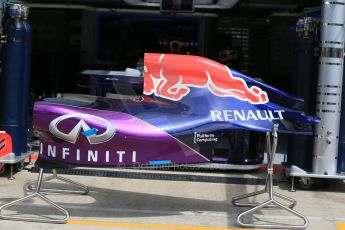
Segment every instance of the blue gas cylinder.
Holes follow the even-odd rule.
[[[27,22],[29,12],[28,7],[27,7],[23,5],[22,8],[22,18],[25,30],[26,31],[25,36],[25,42],[24,63],[24,67],[23,69],[24,73],[22,99],[22,124],[24,128],[22,130],[21,144],[22,144],[21,148],[21,152],[26,152],[27,150],[27,131],[29,127],[29,115],[30,95],[30,91],[31,69],[31,60],[32,38],[32,29],[28,21]]]
[[[25,54],[25,45],[26,29],[21,16],[21,5],[17,4],[9,6],[8,13],[9,17],[6,21],[2,32],[7,36],[5,45],[3,44],[1,56],[2,64],[0,92],[0,130],[3,130],[7,132],[11,135],[13,142],[13,151],[17,157],[23,154],[23,139],[22,135],[24,127],[22,122],[23,112],[23,96],[24,76]]]
[[[341,107],[342,108],[341,111],[340,126],[339,137],[338,156],[337,165],[337,171],[340,173],[345,174],[345,88],[344,90],[345,85],[345,81],[343,81],[343,85]],[[344,70],[344,74],[345,76],[345,72]]]

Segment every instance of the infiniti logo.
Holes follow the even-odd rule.
[[[49,127],[49,131],[55,136],[70,143],[75,144],[81,131],[85,135],[90,144],[100,144],[108,141],[114,136],[116,131],[114,126],[106,120],[100,117],[88,114],[68,114],[56,118],[50,122]],[[64,133],[58,129],[58,123],[71,118],[80,118],[80,120],[69,133]],[[90,128],[90,127],[82,118],[91,120],[96,123],[100,123],[104,125],[107,129],[101,134],[96,134],[98,130],[94,128]]]

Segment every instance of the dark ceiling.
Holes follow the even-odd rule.
[[[302,12],[305,8],[318,8],[321,4],[321,0],[240,0],[237,4],[233,9],[228,10],[228,12],[220,12],[224,14],[228,13],[240,15],[244,15],[248,17],[252,16],[254,17],[261,16],[265,16],[269,15],[273,13],[298,13]]]
[[[231,9],[226,10],[229,11],[250,11],[254,10],[273,11],[280,11],[297,12],[301,11],[304,7],[312,7],[321,5],[321,0],[239,0],[237,4]],[[54,4],[76,4],[92,6],[97,7],[110,7],[131,8],[136,7],[128,5],[124,0],[27,0],[31,3]],[[151,0],[142,0],[142,2],[148,2]],[[214,3],[217,3],[217,0],[213,0]],[[206,10],[200,9],[196,10],[204,11]],[[146,8],[141,6],[140,8]],[[209,11],[213,10],[207,9]]]

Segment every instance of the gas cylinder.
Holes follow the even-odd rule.
[[[27,151],[27,131],[29,127],[29,119],[30,91],[31,69],[31,59],[32,37],[32,30],[30,25],[28,21],[28,16],[29,10],[27,6],[22,5],[22,18],[25,30],[25,43],[24,62],[24,66],[23,70],[24,74],[22,98],[22,124],[24,128],[22,130],[22,135],[21,139],[22,139],[21,145],[22,143],[21,149],[22,153]]]
[[[0,130],[5,131],[11,135],[13,142],[13,151],[17,157],[22,155],[23,137],[22,138],[23,128],[26,132],[26,126],[25,128],[22,121],[23,115],[23,97],[25,56],[25,45],[26,29],[22,17],[21,5],[17,4],[14,4],[8,7],[8,18],[5,23],[3,29],[3,33],[7,36],[5,44],[2,47],[1,58],[2,62],[0,92]]]
[[[342,108],[341,113],[340,125],[339,140],[338,155],[337,168],[337,172],[343,174],[345,174],[345,88],[344,90],[345,85],[345,81],[343,81],[342,95],[341,108]],[[343,77],[344,78],[345,76],[345,72],[344,70]]]
[[[340,125],[339,140],[338,155],[337,168],[337,172],[343,174],[345,174],[345,112],[344,110],[345,106],[345,102],[344,89],[343,87],[342,102],[342,108]],[[345,83],[345,81],[343,82],[344,83]],[[344,84],[343,85],[344,88]]]

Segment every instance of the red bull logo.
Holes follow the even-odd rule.
[[[186,55],[164,54],[145,53],[144,80],[144,94],[149,95],[153,94],[160,97],[175,101],[178,101],[190,93],[190,88],[208,88],[209,91],[215,95],[221,97],[233,97],[243,101],[246,101],[252,104],[264,104],[269,101],[267,93],[258,87],[254,86],[249,88],[247,84],[243,79],[233,76],[229,68],[226,66],[211,60],[202,57]]]

